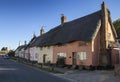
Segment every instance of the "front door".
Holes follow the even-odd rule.
[[[44,54],[43,57],[43,63],[45,63],[46,59],[46,54]]]
[[[76,65],[76,52],[72,52],[72,65]]]

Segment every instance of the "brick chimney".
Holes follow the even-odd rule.
[[[65,14],[61,14],[61,25],[63,25],[66,21],[66,16],[63,15]]]
[[[21,46],[21,41],[19,41],[19,46]]]
[[[42,27],[40,31],[40,35],[44,34],[44,27]]]
[[[107,34],[108,36],[108,29],[107,31],[108,27],[108,10],[106,5],[104,1],[101,6],[101,11],[102,15],[101,16],[102,20],[101,24],[100,33],[101,37],[100,35],[100,65],[102,66],[106,66],[110,64],[109,57],[107,52],[108,46],[108,39]]]
[[[107,48],[108,48],[108,36],[107,38],[108,34],[107,32],[108,24],[108,10],[106,5],[103,1],[101,8],[102,12],[102,27],[101,31],[102,29],[102,34],[104,38],[104,47]]]
[[[25,40],[24,45],[27,45],[27,41],[26,42]]]
[[[33,37],[36,37],[36,35],[34,31]]]

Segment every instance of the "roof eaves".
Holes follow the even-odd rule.
[[[92,39],[90,40],[94,40],[96,36],[100,29],[101,25],[101,20],[99,20],[97,26],[97,27],[95,31],[92,36]]]
[[[114,33],[116,39],[118,37],[116,31],[114,27],[110,16],[109,17],[109,21],[111,26]]]

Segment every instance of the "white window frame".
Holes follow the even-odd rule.
[[[66,53],[62,52],[60,52],[56,54],[58,55],[56,56],[65,57],[66,59]]]
[[[35,54],[35,59],[39,58],[38,57],[38,54],[36,52]]]
[[[108,40],[112,39],[111,38],[111,33],[108,33]]]
[[[87,58],[87,53],[85,52],[78,52],[78,56],[79,60],[86,60]]]

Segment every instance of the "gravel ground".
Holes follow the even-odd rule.
[[[75,81],[73,82],[120,82],[120,77],[116,76],[114,76],[114,72],[112,71],[97,71],[99,70],[95,71],[80,71],[76,70],[74,71],[69,71],[64,74],[56,74],[57,76],[70,79],[73,80]]]

